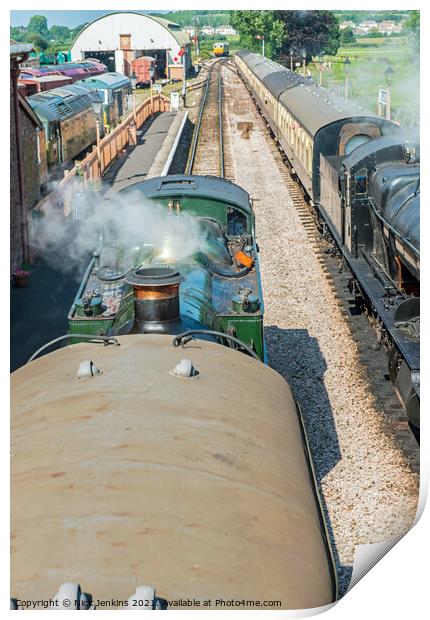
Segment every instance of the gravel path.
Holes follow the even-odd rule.
[[[334,542],[341,596],[349,584],[355,545],[383,541],[400,536],[408,530],[414,518],[418,499],[417,476],[411,472],[400,450],[384,432],[381,413],[376,407],[366,378],[360,366],[357,348],[285,185],[273,147],[269,142],[264,120],[260,116],[239,77],[224,67],[224,89],[227,126],[226,130],[235,182],[246,189],[254,200],[265,306],[265,334],[270,365],[284,376],[290,385],[303,413],[331,534]],[[236,126],[241,121],[254,123],[248,140]]]

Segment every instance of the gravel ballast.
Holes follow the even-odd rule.
[[[418,498],[418,476],[412,472],[395,440],[384,431],[381,412],[376,405],[367,379],[359,360],[358,349],[289,193],[280,168],[283,164],[268,136],[266,126],[239,77],[225,66],[223,70],[224,82],[226,136],[234,181],[248,191],[254,201],[256,229],[265,306],[265,333],[269,364],[287,380],[302,410],[338,567],[340,594],[345,593],[349,582],[356,545],[380,542],[402,536],[410,527],[415,516]],[[247,139],[238,128],[237,124],[244,121],[253,124]]]

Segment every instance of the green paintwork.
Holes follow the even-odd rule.
[[[182,278],[179,291],[181,318],[201,327],[232,334],[252,348],[261,359],[265,359],[263,331],[263,319],[264,309],[254,233],[254,216],[248,195],[244,191],[230,183],[217,178],[191,177],[164,177],[174,181],[166,184],[163,180],[160,194],[160,180],[154,179],[133,185],[134,192],[144,188],[143,196],[170,212],[172,219],[184,212],[196,218],[201,232],[200,249],[186,259],[176,262],[162,260],[154,247],[141,246],[133,256],[133,264],[125,263],[128,249],[112,240],[112,244],[103,246],[114,256],[112,264],[118,265],[117,270],[120,274],[131,267],[137,268],[158,265],[172,267],[180,273]],[[70,332],[91,334],[116,333],[127,323],[133,319],[134,311],[132,288],[123,279],[113,284],[99,280],[97,265],[93,259],[86,272],[76,298],[80,301],[85,292],[96,290],[103,298],[103,306],[109,308],[102,315],[86,316],[80,303],[74,303],[69,314]],[[216,271],[234,274],[237,268],[229,264],[230,258],[238,249],[248,252],[254,259],[254,268],[240,278],[219,276]],[[247,288],[250,303],[241,303],[242,290]]]

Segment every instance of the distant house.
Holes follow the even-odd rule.
[[[354,22],[352,21],[344,21],[339,24],[339,29],[342,30],[346,29],[347,28],[354,28],[355,26]]]
[[[209,26],[203,26],[200,30],[200,32],[204,34],[209,36],[215,34],[215,30],[213,27]]]
[[[359,24],[358,28],[361,29],[364,33],[368,33],[371,29],[377,29],[378,25],[376,21],[372,20],[365,20]]]
[[[10,265],[11,273],[25,261],[30,260],[29,225],[29,213],[41,197],[40,190],[41,185],[47,178],[45,144],[43,127],[24,97],[19,93],[17,81],[20,69],[20,63],[26,60],[29,54],[33,49],[32,45],[12,43],[10,47]]]
[[[236,35],[237,31],[235,29],[228,25],[224,26],[222,26],[215,28],[215,33],[218,34],[226,36],[231,35]]]
[[[381,21],[378,25],[378,29],[381,34],[391,34],[396,31],[396,23],[393,21],[387,20],[383,20],[385,21]]]

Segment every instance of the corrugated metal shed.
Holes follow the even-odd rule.
[[[169,50],[176,55],[181,46],[191,44],[188,34],[182,31],[178,25],[163,18],[156,17],[132,11],[126,12],[113,12],[93,21],[84,28],[75,39],[71,51],[73,60],[81,60],[83,52],[98,51],[112,51],[120,49],[120,43],[119,38],[122,33],[130,36],[132,50],[151,50],[164,49]]]

